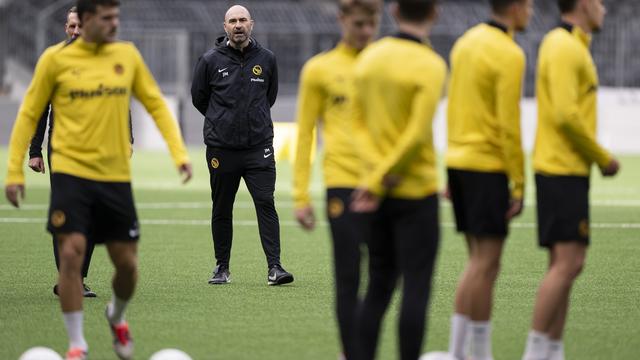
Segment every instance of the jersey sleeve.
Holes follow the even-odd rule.
[[[565,133],[567,138],[584,158],[596,163],[601,169],[608,165],[612,157],[607,151],[598,144],[594,136],[589,133],[583,124],[579,114],[579,106],[578,102],[579,92],[579,80],[581,63],[580,54],[569,47],[558,47],[549,62],[549,78],[551,79],[550,94],[555,121],[561,131]]]
[[[509,178],[511,185],[511,196],[515,199],[522,199],[524,192],[524,157],[521,140],[521,116],[520,103],[522,91],[522,86],[526,64],[524,53],[519,52],[506,64],[501,64],[500,72],[498,78],[496,90],[497,108],[497,118],[499,126],[499,138],[506,167],[506,172]]]
[[[40,117],[50,100],[55,87],[55,65],[53,57],[54,53],[53,49],[49,47],[40,58],[36,66],[33,77],[18,113],[12,132],[9,145],[8,173],[5,182],[7,184],[24,184],[24,180],[23,163],[26,151],[35,132]]]
[[[137,49],[133,48],[133,56],[135,57],[136,67],[134,78],[133,89],[134,96],[140,101],[152,117],[169,148],[174,163],[179,166],[190,162],[177,122],[170,111],[156,82]]]
[[[307,63],[307,65],[303,68],[300,81],[296,120],[297,124],[297,144],[294,168],[293,185],[293,196],[296,208],[301,208],[309,205],[311,201],[308,189],[311,175],[311,154],[314,138],[316,123],[322,114],[324,101],[326,94],[322,86],[322,74],[313,63]]]

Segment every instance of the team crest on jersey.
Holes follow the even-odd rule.
[[[50,221],[52,225],[57,228],[62,227],[66,222],[66,216],[64,212],[60,210],[56,210],[52,213]]]
[[[333,198],[329,199],[327,208],[328,210],[329,217],[334,219],[339,217],[343,214],[344,210],[344,205],[343,201],[339,198]]]
[[[122,65],[118,63],[114,66],[114,70],[117,75],[122,75],[124,73],[124,69],[123,65]]]
[[[590,229],[588,220],[586,219],[584,219],[580,221],[578,228],[579,235],[584,238],[586,238],[588,237],[590,233]]]
[[[262,74],[263,71],[260,65],[255,65],[252,70],[253,74],[257,76],[263,75]]]
[[[216,169],[218,168],[220,164],[218,159],[214,157],[214,158],[211,159],[211,164],[212,168]]]

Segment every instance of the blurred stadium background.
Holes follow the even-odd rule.
[[[120,38],[135,42],[176,111],[187,142],[192,145],[201,144],[202,118],[191,105],[189,92],[192,69],[199,56],[212,46],[216,37],[222,34],[222,21],[226,9],[238,1],[214,0],[123,0]],[[253,37],[275,53],[278,59],[281,92],[273,112],[275,121],[290,122],[294,120],[297,84],[300,70],[305,61],[315,54],[331,48],[340,38],[340,30],[336,23],[336,0],[253,0],[240,2],[249,8],[256,23]],[[640,87],[640,35],[640,5],[637,0],[606,1],[609,12],[604,30],[594,38],[593,53],[598,67],[602,87],[619,89],[601,91],[602,106],[601,139],[615,151],[640,153],[640,147],[628,135],[640,132],[639,121],[632,122],[632,114],[640,110],[640,92],[629,90]],[[67,0],[0,0],[0,114],[0,144],[6,144],[20,100],[27,86],[39,54],[48,46],[62,40],[66,11],[74,2]],[[442,0],[440,7],[440,18],[431,38],[433,47],[446,59],[454,42],[469,27],[488,18],[487,0]],[[534,96],[534,73],[538,46],[544,34],[558,22],[559,16],[554,0],[536,0],[536,13],[528,31],[517,38],[527,55],[528,66],[524,94],[529,97]],[[529,100],[523,113],[524,144],[530,150],[535,122],[535,105]],[[141,137],[138,147],[154,147],[157,136],[145,134],[146,121],[138,121],[135,128]],[[394,32],[393,20],[386,10],[381,27],[381,36]],[[436,141],[439,148],[444,147],[444,134],[441,125],[444,112],[440,111],[436,129],[439,134]]]

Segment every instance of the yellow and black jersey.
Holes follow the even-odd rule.
[[[506,173],[511,183],[511,197],[522,198],[524,185],[524,157],[521,142],[520,119],[520,104],[525,67],[525,54],[515,42],[512,34],[501,24],[492,21],[475,26],[467,31],[455,44],[451,54],[451,78],[449,90],[448,115],[448,148],[446,154],[446,167],[463,170]]]
[[[130,182],[130,143],[129,114],[130,96],[134,95],[147,109],[167,142],[174,161],[177,165],[187,163],[189,159],[176,122],[169,110],[153,77],[135,46],[127,42],[117,42],[100,45],[85,42],[81,37],[66,45],[55,45],[45,51],[38,62],[31,82],[19,111],[10,142],[7,184],[20,184],[24,182],[23,165],[24,154],[35,131],[39,117],[50,101],[56,113],[56,125],[52,140],[53,153],[51,163],[53,173],[63,173],[90,180],[112,182]]]
[[[354,106],[356,125],[362,131],[354,131],[354,136],[360,139],[356,146],[361,158],[361,185],[378,195],[404,199],[419,199],[436,193],[438,189],[436,158],[433,145],[432,123],[435,112],[442,95],[447,70],[445,61],[428,46],[410,35],[400,34],[394,37],[386,37],[372,44],[361,53],[356,66],[355,81],[355,102]],[[385,188],[383,181],[388,175],[397,177],[401,179],[399,184],[390,189]]]
[[[309,205],[310,199],[308,190],[311,172],[311,154],[316,126],[321,122],[324,145],[324,155],[323,168],[325,185],[329,188],[353,188],[357,186],[360,172],[357,150],[354,148],[352,100],[353,92],[353,74],[358,52],[341,42],[337,47],[330,51],[315,56],[306,63],[301,74],[298,105],[296,118],[298,130],[296,161],[294,165],[293,192],[294,200],[298,208]]]
[[[536,86],[538,106],[538,125],[533,159],[535,171],[543,174],[558,175],[588,176],[593,162],[602,168],[606,167],[612,159],[611,155],[597,143],[596,137],[597,119],[597,97],[598,77],[596,68],[589,50],[591,37],[578,27],[567,24],[563,24],[545,36],[540,47],[539,54]]]

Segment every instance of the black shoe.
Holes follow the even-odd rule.
[[[83,297],[88,298],[93,298],[97,297],[97,294],[93,291],[85,284],[83,282]]]
[[[93,298],[97,297],[97,294],[93,291],[85,284],[83,282],[83,297],[89,298]],[[58,286],[56,283],[53,288],[53,293],[57,296],[59,296],[58,290]]]
[[[213,285],[226,284],[231,283],[230,272],[227,266],[221,265],[217,265],[214,269],[212,277],[208,280],[208,283]]]
[[[281,285],[290,283],[294,281],[294,278],[292,274],[283,269],[281,265],[274,265],[269,269],[268,276],[268,285]]]

